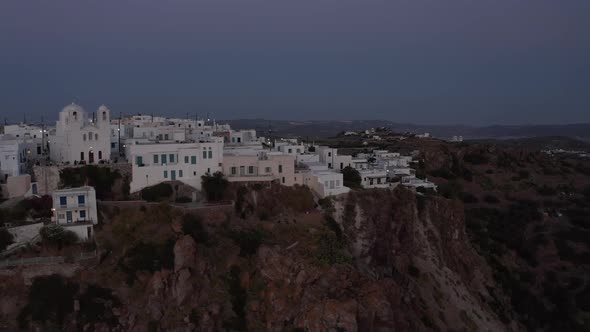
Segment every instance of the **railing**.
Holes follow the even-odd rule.
[[[70,260],[73,262],[79,262],[91,259],[98,257],[98,252],[99,251],[95,250],[90,252],[83,252],[78,255],[70,256],[60,256],[38,257],[23,258],[17,259],[12,260],[0,261],[0,268],[37,265],[57,264],[64,263]]]

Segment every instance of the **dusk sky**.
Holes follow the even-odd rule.
[[[64,1],[2,0],[0,4],[0,115],[16,122],[25,114],[36,123],[42,116],[54,120],[63,106],[74,100],[91,112],[104,103],[116,114],[147,113],[180,115],[209,112],[218,119],[241,118],[292,119],[378,119],[425,124],[513,124],[590,122],[590,0],[468,0],[464,1],[418,0],[291,0],[176,0]]]

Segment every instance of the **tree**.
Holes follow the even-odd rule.
[[[3,228],[1,229],[0,230],[0,251],[1,251],[5,250],[8,246],[14,242],[13,237],[13,236],[7,229]]]
[[[216,172],[212,175],[207,174],[202,176],[202,188],[206,195],[209,201],[218,201],[224,198],[227,189],[229,185],[228,181],[221,172]]]
[[[51,224],[41,228],[40,233],[42,239],[44,243],[46,243],[57,246],[59,248],[77,243],[79,240],[78,236],[73,232],[65,229],[61,226],[53,224]]]
[[[347,166],[342,170],[344,186],[346,186],[352,188],[358,188],[361,186],[361,182],[362,180],[359,172],[355,169],[349,166]]]

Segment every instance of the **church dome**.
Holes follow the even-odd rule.
[[[80,113],[84,112],[84,109],[80,106],[74,103],[71,103],[63,108],[62,111],[63,112],[71,113],[76,112]]]

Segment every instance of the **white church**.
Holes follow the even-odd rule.
[[[96,163],[110,160],[110,110],[104,105],[99,107],[96,113],[89,114],[79,105],[73,103],[63,108],[59,115],[59,119],[56,123],[55,135],[49,136],[50,157],[53,161],[63,163],[68,162],[72,164],[77,163]]]

